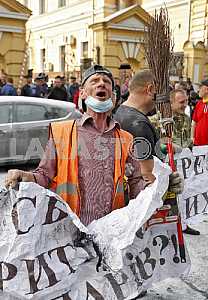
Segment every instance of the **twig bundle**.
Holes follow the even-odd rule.
[[[163,94],[168,92],[169,86],[169,71],[170,65],[172,58],[173,45],[171,37],[170,24],[167,9],[161,8],[159,14],[155,11],[154,19],[153,17],[150,22],[150,26],[148,26],[148,30],[145,47],[147,60],[150,68],[155,78],[156,90],[157,94]]]
[[[171,119],[172,115],[170,102],[169,91],[169,69],[172,56],[173,45],[171,39],[171,35],[168,14],[166,9],[161,8],[159,14],[155,13],[155,17],[151,21],[148,31],[146,45],[146,54],[149,65],[154,77],[156,88],[157,95],[156,98],[156,106],[160,113],[162,117],[163,121],[166,120],[165,133],[168,138],[167,147],[169,160],[169,164],[174,172],[176,169],[174,158],[172,143],[172,139],[173,123]],[[171,207],[176,209],[178,216],[177,228],[178,232],[179,249],[181,260],[181,262],[186,262],[186,255],[182,231],[181,220],[178,208],[176,195],[174,195],[169,198],[175,201],[171,203]],[[164,204],[170,204],[168,196],[164,202]]]
[[[149,67],[153,74],[154,78],[157,96],[156,99],[156,104],[157,110],[159,110],[163,118],[168,118],[172,116],[169,95],[169,71],[171,60],[172,60],[173,44],[171,37],[170,23],[167,10],[166,8],[161,8],[158,14],[155,10],[154,18],[151,19],[150,24],[147,29],[147,33],[145,47],[146,56],[149,66]],[[171,132],[172,130],[170,126],[168,126],[167,135],[171,137]]]

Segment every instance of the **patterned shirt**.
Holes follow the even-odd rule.
[[[114,166],[115,132],[116,128],[120,128],[119,124],[113,120],[109,120],[108,128],[102,133],[98,131],[94,125],[93,118],[87,114],[84,114],[82,118],[76,121],[78,136],[78,167],[79,165],[78,176],[81,200],[81,208],[80,219],[86,226],[94,220],[101,218],[112,211],[112,205],[114,189]],[[37,183],[47,188],[49,184],[55,176],[57,163],[54,143],[52,139],[50,139],[47,144],[44,156],[34,174]],[[126,162],[128,167],[128,171],[131,170],[128,175],[128,181],[130,189],[130,199],[135,198],[140,191],[144,188],[144,183],[141,176],[139,161],[135,160],[129,155]]]

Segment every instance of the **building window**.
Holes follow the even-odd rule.
[[[60,46],[60,72],[63,72],[64,74],[65,70],[66,57],[65,50],[65,46]]]
[[[58,6],[59,8],[62,7],[66,6],[66,0],[58,0]]]
[[[44,71],[45,67],[46,57],[46,49],[41,49],[40,52],[40,66],[42,71]]]
[[[44,14],[46,11],[46,1],[44,0],[39,0],[39,12],[40,14]]]
[[[88,58],[88,42],[82,42],[82,57],[84,58]]]
[[[120,10],[120,0],[116,0],[115,2],[116,6],[116,10]]]

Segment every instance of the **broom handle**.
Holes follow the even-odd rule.
[[[179,251],[181,259],[181,263],[186,262],[186,256],[184,243],[183,232],[182,233],[181,217],[179,213],[179,220],[177,224],[178,238],[179,247]],[[176,166],[174,160],[174,154],[172,142],[171,138],[168,138],[167,149],[168,150],[169,164],[173,172],[177,171],[176,170]]]
[[[176,170],[176,168],[174,160],[174,154],[172,142],[171,138],[168,137],[167,149],[169,160],[169,164],[173,172],[177,171]]]

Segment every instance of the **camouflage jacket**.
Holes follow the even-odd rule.
[[[191,143],[191,121],[189,117],[185,114],[177,114],[173,116],[174,123],[173,136],[173,143],[174,143],[184,148],[189,146]]]
[[[161,127],[160,122],[159,116],[157,113],[151,116],[148,116],[149,119],[152,125],[153,125],[158,136],[159,138],[160,136]]]
[[[191,121],[189,117],[185,114],[177,114],[173,116],[174,123],[173,134],[173,143],[174,143],[181,147],[185,148],[191,145]],[[161,135],[161,127],[159,119],[157,113],[149,118],[151,122],[154,126],[158,134]]]

